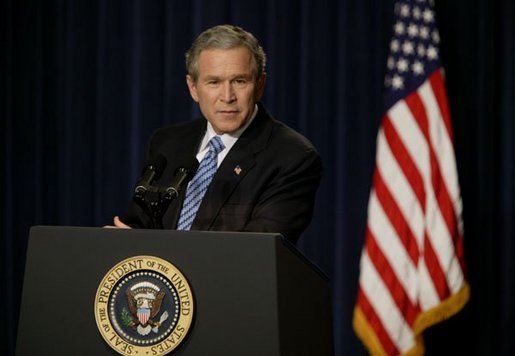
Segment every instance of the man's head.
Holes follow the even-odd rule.
[[[260,78],[262,74],[266,72],[266,56],[264,51],[255,37],[250,33],[237,26],[227,25],[220,25],[208,29],[201,33],[192,44],[191,48],[186,53],[186,67],[188,75],[195,81],[198,79],[198,62],[200,54],[203,50],[210,49],[233,49],[239,47],[246,47],[249,51],[254,61],[255,79]]]
[[[256,102],[261,99],[266,79],[265,69],[266,59],[265,53],[253,35],[236,26],[220,25],[209,29],[200,34],[186,54],[187,82],[192,98],[198,103],[203,114],[218,134],[234,132],[243,126],[251,116]]]

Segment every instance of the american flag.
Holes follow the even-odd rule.
[[[353,323],[357,334],[371,353],[393,355],[424,352],[422,333],[424,329],[449,317],[459,311],[469,299],[469,288],[465,275],[463,245],[462,205],[453,146],[453,136],[439,51],[439,38],[432,1],[422,0],[404,0],[397,2],[394,9],[395,17],[385,80],[385,111],[377,139],[376,164],[369,201],[365,242],[361,257],[359,285]]]

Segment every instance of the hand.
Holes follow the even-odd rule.
[[[128,229],[132,229],[131,227],[122,222],[118,216],[115,216],[113,221],[114,223],[114,225],[105,225],[104,228],[113,228]]]

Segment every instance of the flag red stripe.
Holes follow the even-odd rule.
[[[453,245],[457,247],[460,243],[460,238],[457,223],[457,219],[455,213],[453,204],[441,173],[439,163],[429,133],[429,123],[424,104],[418,95],[410,95],[406,100],[406,104],[416,119],[422,132],[425,137],[428,144],[430,157],[432,187],[441,213],[453,242]],[[463,254],[460,256],[460,261],[462,261]]]
[[[455,240],[454,244],[455,246],[455,252],[462,271],[464,275],[466,275],[466,271],[465,260],[463,242],[463,238],[460,234]]]
[[[447,96],[444,83],[444,79],[441,70],[436,71],[428,78],[436,99],[451,143],[454,144],[454,138]],[[465,260],[463,248],[463,238],[459,230],[458,230],[456,213],[453,209],[453,215],[452,220],[447,225],[454,227],[450,229],[457,257],[463,272],[465,271],[465,267],[464,262]]]
[[[453,206],[452,201],[445,185],[435,151],[430,137],[429,128],[429,122],[424,104],[418,95],[411,95],[406,99],[406,103],[412,114],[416,119],[429,147],[431,174],[432,187],[443,217],[446,223],[450,235],[454,237],[455,235],[454,231],[457,231],[457,222]]]
[[[385,183],[378,169],[376,169],[374,176],[374,184],[377,197],[383,208],[383,210],[394,228],[402,244],[406,250],[412,261],[415,266],[418,264],[420,253],[416,239],[411,229],[405,219],[394,198]]]
[[[440,299],[443,300],[447,298],[450,294],[445,275],[442,269],[426,231],[424,238],[424,260],[436,291]]]
[[[420,309],[412,303],[403,286],[400,282],[389,262],[377,244],[374,236],[368,227],[366,230],[366,238],[368,242],[366,248],[371,261],[374,265],[377,272],[390,292],[391,295],[400,312],[403,316],[407,324],[412,327],[420,311]]]
[[[462,271],[464,270],[464,258],[463,253],[462,238],[458,229],[458,225],[453,203],[442,175],[437,159],[436,155],[431,148],[432,185],[439,208],[448,230],[455,251],[454,252],[459,260]]]
[[[443,218],[445,222],[454,245],[456,245],[456,241],[459,236],[458,227],[453,204],[443,178],[441,172],[436,155],[433,149],[431,149],[432,185],[434,192],[437,201]]]
[[[448,192],[443,185],[443,180],[441,176],[439,167],[429,133],[429,122],[424,104],[418,95],[409,95],[405,101],[413,116],[416,120],[425,138],[429,148],[432,188],[436,197],[440,210],[450,232],[452,228],[448,223],[457,222],[454,219],[450,221],[447,220],[449,213],[449,206],[454,217],[454,211],[452,208],[452,204],[447,193],[447,200],[443,195],[442,191]],[[429,240],[427,234],[429,232],[426,225],[426,234],[424,240],[424,259],[440,299],[447,297],[449,293],[445,276],[439,261]]]
[[[391,339],[384,327],[373,307],[366,296],[361,287],[359,287],[358,290],[357,302],[360,308],[381,344],[385,352],[389,355],[397,355],[400,353],[396,346]]]
[[[413,92],[413,93],[406,97],[405,102],[409,109],[413,117],[417,123],[426,141],[426,145],[430,145],[429,129],[429,123],[426,112],[426,109],[417,92]]]
[[[396,159],[405,176],[409,182],[411,187],[419,201],[422,211],[425,211],[425,193],[423,180],[421,175],[408,151],[404,145],[393,125],[390,117],[386,116],[383,122],[384,133],[392,152]]]
[[[447,97],[441,70],[437,70],[428,77],[429,81],[433,91],[441,113],[443,121],[447,130],[447,133],[452,143],[454,142],[453,132],[452,127]]]

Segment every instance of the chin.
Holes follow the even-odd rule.
[[[220,124],[216,125],[216,129],[224,133],[230,133],[236,131],[244,125],[244,121],[240,120],[231,120],[230,122],[224,121],[226,122],[221,122]]]
[[[220,131],[223,133],[231,133],[236,131],[242,126],[223,126],[225,127],[220,127]]]

